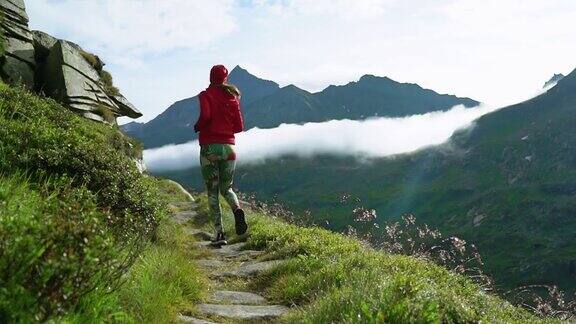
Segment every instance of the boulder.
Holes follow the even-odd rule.
[[[57,43],[58,39],[48,34],[41,31],[34,30],[33,32],[32,30],[34,48],[35,50],[35,58],[38,63],[45,63],[48,56],[52,47]]]
[[[57,40],[52,47],[40,74],[43,78],[42,83],[44,92],[67,106],[72,110],[90,119],[101,121],[112,122],[116,117],[127,115],[134,118],[140,117],[142,114],[121,95],[110,95],[106,94],[101,82],[99,73],[85,58],[81,49],[75,44],[62,40]]]
[[[0,26],[2,29],[4,41],[4,60],[1,70],[2,76],[8,83],[22,85],[30,89],[34,89],[35,65],[35,60],[33,40],[32,34],[28,27],[28,17],[26,13],[23,0],[0,0],[0,9],[2,16]]]
[[[118,116],[127,116],[133,118],[137,118],[143,115],[111,85],[111,77],[107,72],[102,70],[104,64],[98,56],[86,52],[77,44],[67,41],[58,39],[41,31],[30,31],[28,27],[28,18],[23,0],[0,0],[0,9],[1,17],[0,26],[3,32],[4,54],[2,58],[1,76],[4,81],[11,84],[20,84],[26,87],[48,95],[59,101],[73,111],[87,118],[94,120],[115,123]],[[146,168],[141,161],[136,162],[143,172]]]

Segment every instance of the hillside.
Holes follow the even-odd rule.
[[[385,77],[363,76],[359,81],[340,86],[331,86],[320,92],[313,93],[300,89],[293,85],[280,88],[276,83],[255,77],[237,65],[230,73],[230,82],[236,84],[244,94],[241,101],[247,129],[254,127],[267,128],[276,127],[283,123],[300,123],[338,119],[353,119],[357,120],[375,116],[386,116],[395,117],[448,109],[456,105],[463,105],[467,107],[477,106],[478,102],[468,98],[461,98],[451,95],[442,95],[414,84],[400,83]],[[143,124],[130,123],[122,127],[125,132],[141,140],[147,149],[173,143],[184,143],[198,137],[191,129],[198,117],[199,110],[197,96],[177,102],[150,122]]]
[[[349,224],[355,227],[353,209],[359,206],[376,209],[380,226],[406,213],[414,213],[419,221],[440,229],[443,233],[458,235],[478,245],[488,270],[502,290],[528,284],[557,284],[569,293],[575,291],[576,247],[573,241],[576,225],[573,215],[576,211],[575,171],[576,123],[576,73],[572,72],[546,93],[534,99],[491,113],[479,119],[471,130],[454,135],[450,146],[430,149],[414,154],[388,159],[375,160],[368,164],[361,163],[352,157],[330,156],[317,156],[313,159],[301,159],[288,156],[259,165],[240,167],[236,185],[245,192],[254,192],[258,198],[270,200],[276,197],[297,211],[311,210],[316,221],[338,231],[345,230]],[[166,175],[197,188],[202,188],[195,169]],[[343,194],[359,198],[360,202],[341,203]],[[382,235],[382,230],[372,229],[376,242]]]
[[[40,98],[23,90],[0,84],[0,271],[0,323],[43,321],[75,323],[98,322],[143,322],[166,323],[177,321],[180,312],[197,317],[214,309],[203,305],[214,298],[208,282],[205,258],[209,255],[202,242],[194,243],[199,229],[212,230],[206,218],[206,197],[196,197],[196,204],[176,186],[141,174],[134,163],[140,152],[136,143],[122,135],[115,126],[94,122],[74,114],[52,100]],[[264,295],[271,301],[291,308],[278,320],[286,322],[301,322],[432,321],[460,322],[481,320],[514,322],[539,321],[533,315],[485,292],[470,280],[423,260],[374,251],[353,238],[316,228],[304,228],[287,224],[264,212],[248,211],[248,218],[251,228],[248,237],[230,237],[232,242],[246,241],[243,246],[256,252],[247,259],[226,259],[234,267],[247,262],[262,262],[268,260],[286,260],[245,277],[224,281],[225,289],[251,290]],[[229,229],[231,220],[229,210],[225,222]],[[223,318],[211,316],[212,322]]]
[[[157,180],[141,174],[135,162],[141,155],[140,144],[125,136],[114,126],[88,120],[73,113],[53,100],[43,99],[24,90],[0,83],[0,288],[0,322],[17,322],[44,321],[79,309],[81,303],[91,298],[102,301],[101,292],[108,286],[115,284],[154,236],[159,222],[166,214],[165,204],[161,199]]]

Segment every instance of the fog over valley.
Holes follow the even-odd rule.
[[[293,124],[283,124],[276,128],[264,129],[254,128],[237,135],[237,150],[240,164],[252,164],[286,155],[296,155],[302,157],[310,157],[316,154],[332,154],[357,156],[361,158],[378,158],[412,152],[433,145],[445,143],[455,131],[472,126],[474,120],[485,114],[496,110],[498,108],[482,105],[471,108],[456,106],[447,111],[440,111],[399,118],[371,118],[364,120],[333,120],[319,123]],[[195,140],[184,144],[170,145],[144,151],[144,161],[151,172],[180,170],[199,166],[199,142]]]

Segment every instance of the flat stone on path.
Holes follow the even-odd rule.
[[[230,291],[223,290],[219,291],[215,291],[210,297],[209,300],[214,303],[225,304],[255,305],[260,305],[265,304],[266,301],[264,297],[253,293],[248,292]]]
[[[179,322],[194,324],[216,324],[216,323],[188,316],[180,314],[178,317]]]
[[[212,252],[216,255],[221,256],[227,258],[237,258],[242,257],[255,258],[263,253],[263,251],[247,250],[243,250],[247,243],[244,242],[234,244],[224,245],[219,248],[213,249]]]
[[[260,306],[244,305],[227,305],[205,304],[201,304],[197,306],[198,311],[204,315],[224,317],[226,318],[240,320],[267,320],[276,318],[288,311],[287,307],[279,305]]]
[[[182,211],[184,212],[179,212],[174,214],[173,217],[174,221],[179,224],[183,224],[187,222],[191,219],[197,216],[197,213],[194,211]]]
[[[199,259],[201,260],[196,260],[196,264],[204,268],[217,268],[222,267],[226,265],[226,263],[220,260],[210,259]]]
[[[237,268],[233,270],[222,273],[216,276],[223,277],[237,277],[244,278],[254,276],[262,272],[270,269],[278,265],[283,261],[279,260],[271,260],[273,261],[255,262],[248,262],[244,263]]]

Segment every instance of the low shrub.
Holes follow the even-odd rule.
[[[113,82],[113,78],[111,74],[107,71],[106,70],[102,70],[100,71],[99,72],[100,78],[100,82],[102,86],[105,93],[112,96],[116,96],[120,94],[120,92],[118,88],[114,86]]]
[[[158,216],[163,212],[164,207],[159,198],[155,180],[141,175],[132,158],[139,153],[125,154],[133,145],[131,140],[124,136],[113,126],[92,122],[74,114],[52,100],[40,98],[23,90],[10,88],[0,84],[0,172],[8,173],[17,170],[34,170],[33,174],[66,175],[73,179],[73,185],[84,186],[95,194],[96,200],[101,207],[109,208],[113,216],[107,222],[120,231],[124,238],[136,237],[147,238],[158,224]]]
[[[0,84],[0,173],[6,180],[4,195],[0,197],[0,275],[4,276],[0,281],[0,320],[23,321],[32,318],[41,320],[73,311],[82,305],[82,298],[97,289],[101,291],[116,288],[119,280],[150,240],[154,238],[157,226],[167,211],[158,189],[158,180],[141,174],[137,169],[134,158],[141,157],[140,144],[121,134],[117,127],[87,120],[71,112],[51,99],[43,99],[24,90]]]
[[[102,71],[104,65],[103,63],[97,55],[85,51],[81,51],[80,53],[85,60],[98,72]]]
[[[95,196],[85,188],[72,186],[71,181],[64,178],[40,181],[35,185],[29,184],[27,177],[20,175],[0,176],[0,322],[7,322],[27,320],[44,320],[48,316],[74,307],[80,298],[104,282],[110,284],[109,277],[121,267],[115,238],[105,225],[106,220],[111,216],[109,212],[99,210],[95,202]]]

